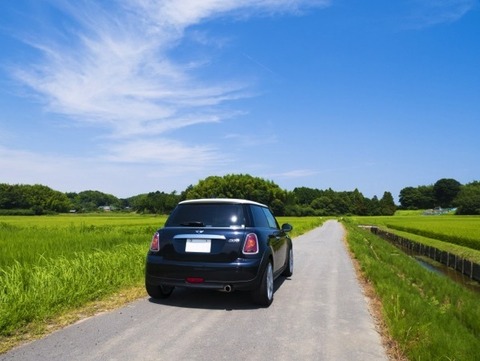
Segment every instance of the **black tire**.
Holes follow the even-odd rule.
[[[174,286],[156,285],[154,285],[147,283],[144,285],[146,286],[146,290],[149,296],[154,299],[164,299],[169,297],[172,293],[174,289]]]
[[[273,269],[272,262],[268,262],[263,273],[261,283],[258,289],[254,290],[252,293],[253,299],[255,303],[260,305],[266,307],[270,306],[273,301],[274,285],[273,273]]]
[[[288,253],[288,255],[286,267],[282,273],[282,276],[287,277],[291,277],[293,273],[294,266],[293,249],[291,246]]]

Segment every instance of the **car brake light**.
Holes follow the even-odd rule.
[[[151,245],[150,244],[150,249],[151,251],[158,252],[160,249],[160,243],[159,234],[157,231],[152,238]]]
[[[246,236],[246,237],[243,249],[243,253],[246,254],[257,254],[258,252],[258,239],[256,234],[255,233],[251,233]]]

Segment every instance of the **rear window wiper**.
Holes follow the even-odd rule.
[[[205,226],[203,222],[199,221],[190,221],[188,222],[184,222],[180,224],[181,226],[194,227],[203,227]]]

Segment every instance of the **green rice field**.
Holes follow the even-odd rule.
[[[461,216],[451,215],[429,216],[418,215],[412,215],[384,217],[350,217],[355,223],[362,224],[375,225],[392,231],[406,238],[409,238],[468,258],[475,262],[480,262],[480,216]]]
[[[142,284],[144,258],[152,233],[165,221],[165,217],[141,216],[92,216],[66,215],[62,216],[28,217],[0,217],[0,285],[0,336],[9,336],[30,323],[41,322],[67,310],[106,296],[124,287]]]

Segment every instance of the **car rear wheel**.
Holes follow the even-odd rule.
[[[257,290],[253,291],[253,298],[256,303],[262,306],[267,307],[272,303],[273,299],[274,284],[273,271],[272,263],[268,262],[267,266],[264,271],[262,278],[261,284]]]
[[[293,249],[291,247],[288,254],[288,257],[286,267],[282,273],[282,276],[288,277],[292,276],[293,272],[294,266]]]
[[[174,286],[158,285],[154,285],[147,283],[146,284],[146,290],[149,296],[154,299],[164,299],[169,297],[172,293],[174,289]]]

